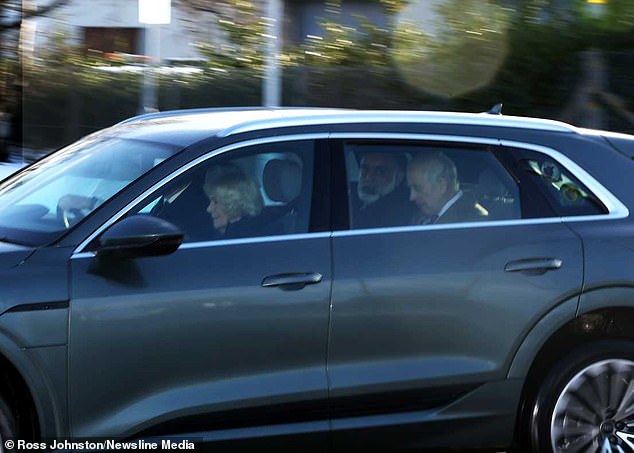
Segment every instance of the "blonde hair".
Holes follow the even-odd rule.
[[[260,191],[257,185],[238,167],[232,164],[227,164],[212,167],[206,172],[204,191],[210,199],[214,199],[217,203],[221,204],[229,218],[241,218],[247,216],[253,217],[257,215],[262,211],[263,205],[263,199]]]

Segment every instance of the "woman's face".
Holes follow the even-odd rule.
[[[225,210],[224,206],[220,203],[213,197],[211,197],[210,202],[206,211],[211,215],[215,229],[220,231],[224,233],[229,223],[229,218]]]

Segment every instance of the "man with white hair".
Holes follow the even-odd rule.
[[[361,157],[359,179],[356,189],[351,195],[351,223],[353,228],[370,228],[408,225],[415,207],[408,201],[408,191],[405,181],[406,156],[401,153],[377,152],[366,152]]]
[[[415,203],[419,210],[412,219],[411,224],[424,224],[445,223],[468,222],[486,220],[488,215],[487,210],[471,197],[463,193],[460,189],[455,163],[442,153],[427,153],[418,155],[409,162],[407,170],[407,181],[410,191],[410,200]]]

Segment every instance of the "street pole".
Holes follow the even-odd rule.
[[[144,54],[147,59],[144,63],[143,72],[143,80],[141,94],[139,113],[150,113],[158,110],[157,105],[156,69],[157,65],[156,59],[158,59],[160,54],[156,52],[153,45],[157,39],[160,39],[160,35],[157,29],[159,25],[145,24],[144,35]]]
[[[281,105],[281,74],[279,62],[280,58],[282,39],[282,30],[283,8],[281,0],[268,0],[266,23],[267,21],[265,67],[265,73],[263,81],[263,105],[267,107],[277,107]]]
[[[143,46],[145,56],[149,59],[144,63],[143,74],[143,80],[140,98],[139,113],[147,113],[157,111],[157,70],[161,60],[160,49],[160,25],[171,23],[171,0],[138,0],[139,16],[139,23],[144,24],[144,39]]]

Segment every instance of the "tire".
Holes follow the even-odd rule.
[[[589,452],[605,453],[614,452],[634,452],[634,342],[617,340],[611,341],[606,340],[585,345],[562,359],[549,373],[538,391],[529,417],[530,451],[537,453],[554,452],[560,453]]]
[[[11,410],[9,405],[0,397],[0,453],[7,453],[8,450],[5,450],[5,441],[8,439],[17,439],[17,433],[16,424],[13,412]]]

